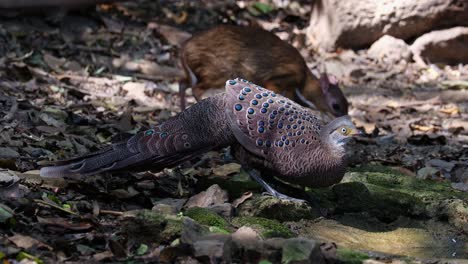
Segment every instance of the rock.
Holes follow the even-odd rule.
[[[186,244],[191,245],[197,240],[201,237],[210,234],[209,228],[205,226],[200,224],[193,220],[189,218],[185,218],[182,223],[182,230],[180,240],[181,243],[185,243]]]
[[[299,220],[305,218],[309,219],[316,218],[320,216],[318,212],[312,208],[309,204],[305,203],[301,204],[289,201],[278,199],[274,197],[270,196],[260,195],[254,195],[251,199],[247,200],[238,207],[238,215],[243,216],[258,216],[281,221],[290,221]]]
[[[285,226],[276,220],[257,217],[243,216],[245,217],[237,217],[232,220],[232,224],[239,227],[244,226],[250,227],[260,234],[262,238],[281,237],[289,238],[295,235]]]
[[[222,203],[224,204],[220,204],[208,207],[208,209],[227,219],[229,219],[232,217],[233,213],[233,208],[231,204],[229,203]]]
[[[286,240],[282,248],[282,263],[288,264],[292,263],[296,264],[319,263],[325,263],[323,256],[322,256],[319,243],[313,240],[308,239],[304,238],[292,238]]]
[[[25,192],[27,192],[28,191],[26,187],[19,184],[20,183],[20,179],[13,171],[5,170],[0,170],[0,198],[4,199],[13,198],[19,198],[24,196]]]
[[[463,231],[465,234],[468,233],[468,204],[466,200],[464,201],[458,199],[454,199],[456,200],[450,202],[445,208],[446,212],[445,212],[448,217],[448,221],[456,227]]]
[[[122,217],[122,233],[126,234],[129,240],[135,243],[155,243],[170,242],[181,235],[183,224],[182,219],[170,216],[164,215],[158,212],[144,209],[146,210],[138,210],[125,212]]]
[[[263,247],[262,240],[259,233],[255,230],[246,226],[242,226],[244,227],[239,228],[236,232],[231,235],[232,239],[238,250],[238,253],[243,262],[252,263],[258,263],[261,258],[262,254],[262,249]]]
[[[324,195],[330,202],[331,206],[336,206],[336,213],[363,212],[380,220],[388,223],[397,220],[400,216],[411,217],[428,217],[434,219],[448,219],[448,222],[458,229],[462,228],[462,223],[468,219],[467,213],[468,207],[464,201],[468,201],[468,193],[454,190],[449,182],[439,182],[435,181],[421,180],[416,177],[407,176],[395,170],[382,166],[374,166],[376,165],[352,169],[355,171],[346,173],[343,179],[343,183],[334,186],[332,189],[343,188],[339,191],[334,191],[334,196]],[[363,199],[353,198],[353,196],[360,196],[359,189],[352,185],[361,182],[370,192],[368,199]],[[360,203],[360,205],[350,205],[350,200],[354,203]],[[337,187],[344,185],[344,187]],[[342,196],[335,196],[338,194]]]
[[[191,197],[188,201],[185,206],[187,208],[196,207],[200,207],[204,208],[216,205],[224,204],[224,203],[228,202],[228,193],[220,188],[219,185],[215,184],[211,186],[205,191],[201,192],[198,194]]]
[[[457,183],[452,183],[451,185],[453,189],[454,187],[454,189],[466,192],[468,192],[468,184],[462,183],[463,182],[459,182]]]
[[[325,243],[321,243],[320,246],[321,253],[327,263],[336,263],[338,258],[337,253],[337,247],[336,243],[332,242],[323,242]]]
[[[307,33],[312,44],[331,51],[337,47],[350,48],[359,48],[366,47],[384,35],[389,35],[400,39],[407,40],[414,38],[434,28],[468,25],[468,12],[466,12],[466,3],[457,1],[445,0],[401,1],[394,1],[352,0],[346,1],[332,0],[313,1],[310,22]]]
[[[169,214],[173,215],[178,214],[181,210],[183,206],[186,201],[186,199],[165,198],[155,202],[153,208],[151,209],[159,212],[163,214]]]
[[[402,40],[388,35],[384,35],[379,39],[371,45],[367,52],[368,56],[380,62],[384,63],[397,64],[395,63],[405,62],[409,60],[411,56],[411,52],[409,46]]]
[[[214,184],[219,185],[222,189],[227,191],[230,197],[235,198],[242,196],[246,192],[250,191],[257,192],[262,192],[262,188],[259,184],[249,178],[251,177],[247,175],[244,177],[243,171],[237,175],[227,178],[223,177],[211,176],[203,177],[199,178],[196,184],[196,190],[205,190]]]
[[[337,245],[336,252],[337,258],[344,261],[338,263],[360,263],[365,258],[369,258],[368,254],[357,254],[346,249],[359,250],[366,249],[366,251],[379,252],[386,254],[424,257],[431,256],[447,256],[447,252],[463,258],[466,251],[465,236],[463,232],[454,228],[449,224],[445,222],[438,222],[433,219],[427,220],[419,220],[402,217],[390,224],[379,221],[365,214],[359,213],[340,216],[335,220],[327,219],[322,219],[318,221],[306,220],[300,222],[302,227],[298,229],[299,235],[318,241],[335,241]],[[362,259],[355,262],[349,261],[354,258]]]
[[[216,213],[208,209],[204,208],[197,207],[193,207],[188,209],[183,214],[193,219],[199,223],[205,225],[210,226],[214,226],[224,230],[226,230],[229,226],[228,222],[223,218]]]
[[[219,176],[226,176],[235,173],[239,173],[241,168],[241,165],[237,163],[229,163],[213,168],[213,170],[212,171],[214,175]]]
[[[241,226],[237,231],[232,234],[233,241],[240,246],[250,248],[254,246],[257,246],[259,241],[261,240],[260,234],[255,230],[250,227],[246,226]]]
[[[417,171],[417,178],[422,180],[431,179],[436,179],[440,173],[438,169],[431,167],[423,167]]]
[[[468,63],[468,27],[455,27],[453,28],[433,31],[423,35],[416,39],[410,47],[413,53],[413,58],[419,65],[426,66],[425,61],[429,61],[431,63],[436,63],[457,64],[461,63],[466,64]]]
[[[0,158],[7,159],[12,159],[20,157],[20,155],[17,151],[12,148],[6,147],[0,147]]]
[[[198,259],[204,263],[231,263],[231,258],[233,250],[233,246],[232,239],[230,235],[220,234],[212,234],[200,238],[193,243],[194,256]]]
[[[266,258],[273,263],[277,263],[281,262],[282,252],[281,253],[284,244],[286,240],[285,238],[272,238],[265,240],[263,243],[263,251],[262,255]]]

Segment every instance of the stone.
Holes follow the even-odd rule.
[[[262,256],[262,251],[263,247],[262,240],[258,231],[246,226],[243,226],[231,235],[232,239],[238,250],[239,257],[245,262],[252,263],[258,263]]]
[[[204,226],[189,218],[185,218],[182,223],[182,230],[180,240],[181,243],[183,243],[191,245],[201,237],[210,233],[208,227]]]
[[[197,207],[193,207],[188,209],[183,214],[193,219],[199,223],[204,225],[217,227],[221,229],[226,230],[227,229],[229,225],[226,220],[216,213],[206,208]]]
[[[212,234],[200,238],[193,243],[194,256],[198,259],[204,263],[231,263],[231,259],[233,247],[232,239],[230,235],[222,234]]]
[[[388,35],[384,35],[379,39],[371,45],[367,52],[368,56],[380,62],[394,64],[408,61],[411,57],[412,54],[408,45],[402,40]]]
[[[325,262],[320,249],[320,245],[317,241],[309,239],[303,238],[292,238],[286,240],[282,248],[282,263],[287,264],[303,264],[314,263],[320,264]]]
[[[181,235],[183,226],[183,220],[172,216],[168,216],[156,211],[149,210],[143,209],[145,210],[137,210],[125,212],[122,216],[122,233],[127,235],[129,241],[136,243],[166,243],[170,242]]]
[[[437,178],[440,173],[438,169],[431,167],[423,167],[417,171],[417,178],[420,179],[424,180],[427,179],[433,179]]]
[[[468,27],[455,27],[450,29],[436,30],[425,34],[416,39],[410,48],[413,53],[413,59],[422,66],[426,66],[425,60],[431,63],[443,63],[455,65],[461,63],[465,64],[468,63]]]
[[[238,244],[245,247],[252,247],[252,245],[256,246],[259,240],[260,241],[261,239],[260,234],[255,230],[250,227],[246,226],[241,226],[237,231],[232,234],[233,241]]]
[[[269,219],[258,217],[242,216],[244,217],[237,217],[232,220],[232,224],[239,227],[243,226],[247,226],[253,229],[260,234],[262,238],[280,237],[289,238],[295,236],[286,226],[279,222],[273,219]]]
[[[208,209],[227,219],[230,219],[233,215],[233,208],[231,204],[229,203],[222,203],[224,204],[220,204],[208,207]]]
[[[461,230],[465,233],[468,233],[468,204],[465,199],[465,201],[459,199],[455,199],[449,203],[444,210],[445,210],[448,217],[448,221],[457,228]]]
[[[228,194],[225,190],[221,189],[219,185],[215,184],[211,186],[205,191],[201,192],[196,195],[192,196],[188,201],[185,206],[187,208],[196,207],[200,207],[204,208],[216,205],[224,204],[224,203],[228,202]]]
[[[252,198],[247,200],[238,207],[238,216],[257,216],[266,218],[271,219],[275,219],[279,221],[291,221],[303,219],[303,218],[310,219],[316,218],[320,216],[309,204],[305,203],[299,203],[278,199],[274,197],[270,196],[260,195],[254,195]]]
[[[380,1],[366,0],[350,0],[346,1],[334,0],[319,0],[313,1],[310,22],[307,32],[309,39],[313,45],[328,50],[333,50],[339,47],[357,49],[367,47],[384,35],[388,35],[405,40],[409,40],[419,36],[435,28],[459,26],[468,26],[468,12],[466,12],[466,4],[462,1],[440,0],[406,1],[398,1],[384,0]]]
[[[263,256],[269,260],[273,263],[277,263],[281,262],[281,258],[282,256],[281,252],[284,244],[286,240],[285,238],[271,238],[264,241],[263,244],[262,256]]]
[[[184,204],[187,200],[185,199],[165,198],[166,199],[162,199],[155,202],[153,207],[152,210],[158,211],[164,214],[170,214],[174,215],[179,213],[181,210]]]
[[[20,154],[15,150],[11,148],[7,147],[0,147],[0,158],[8,159],[12,159],[20,157]]]

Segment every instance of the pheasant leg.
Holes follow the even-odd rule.
[[[248,174],[266,190],[268,194],[269,194],[276,198],[283,200],[285,200],[298,203],[306,203],[307,201],[300,199],[294,198],[281,193],[277,191],[273,188],[260,177],[255,170],[248,170]]]

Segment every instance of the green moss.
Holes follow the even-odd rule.
[[[161,231],[161,236],[163,241],[171,241],[173,240],[181,234],[183,227],[182,218],[178,217],[167,217],[166,220],[167,222],[162,232]]]
[[[240,216],[255,216],[278,220],[279,221],[294,221],[302,219],[313,219],[318,217],[319,215],[317,208],[312,208],[309,204],[305,203],[302,204],[278,199],[271,196],[261,195],[256,195],[251,199],[249,199],[239,206],[238,211]]]
[[[289,238],[295,236],[289,229],[279,222],[275,220],[259,217],[245,216],[237,217],[233,219],[232,223],[239,227],[244,226],[248,226],[259,231],[264,238],[279,237]]]
[[[394,221],[401,215],[409,216],[438,217],[444,218],[448,217],[450,222],[456,222],[456,220],[452,220],[448,209],[453,201],[460,200],[464,201],[468,200],[468,194],[451,188],[448,182],[438,182],[427,180],[422,180],[409,176],[403,174],[398,171],[388,167],[376,165],[369,165],[356,168],[352,168],[350,172],[345,175],[343,182],[332,187],[332,196],[327,195],[323,195],[331,205],[328,207],[336,213],[357,212],[368,212],[372,215],[383,221],[388,222]]]
[[[204,225],[217,227],[225,230],[227,229],[229,225],[227,221],[223,218],[214,212],[205,208],[195,207],[187,209],[183,214],[191,218],[197,222]]]
[[[466,199],[468,198],[468,194],[455,190],[451,187],[449,182],[437,182],[429,180],[421,180],[415,177],[410,177],[401,173],[398,171],[385,166],[375,165],[368,165],[350,169],[349,180],[362,182],[379,186],[399,191],[422,198],[435,199],[444,199],[453,198]]]
[[[228,230],[214,226],[210,226],[209,229],[210,232],[213,233],[225,234],[229,234],[232,233],[228,231]]]
[[[139,243],[158,243],[171,241],[180,235],[182,231],[182,218],[168,215],[163,215],[157,211],[147,210],[139,210],[127,212],[123,215],[122,229],[123,233],[127,234],[130,240]]]
[[[369,259],[369,256],[363,253],[344,248],[337,248],[337,256],[339,260],[343,263],[348,264],[360,264],[365,260]]]

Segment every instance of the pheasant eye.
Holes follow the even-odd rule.
[[[341,133],[344,134],[346,134],[347,130],[345,127],[342,127],[341,129]]]

